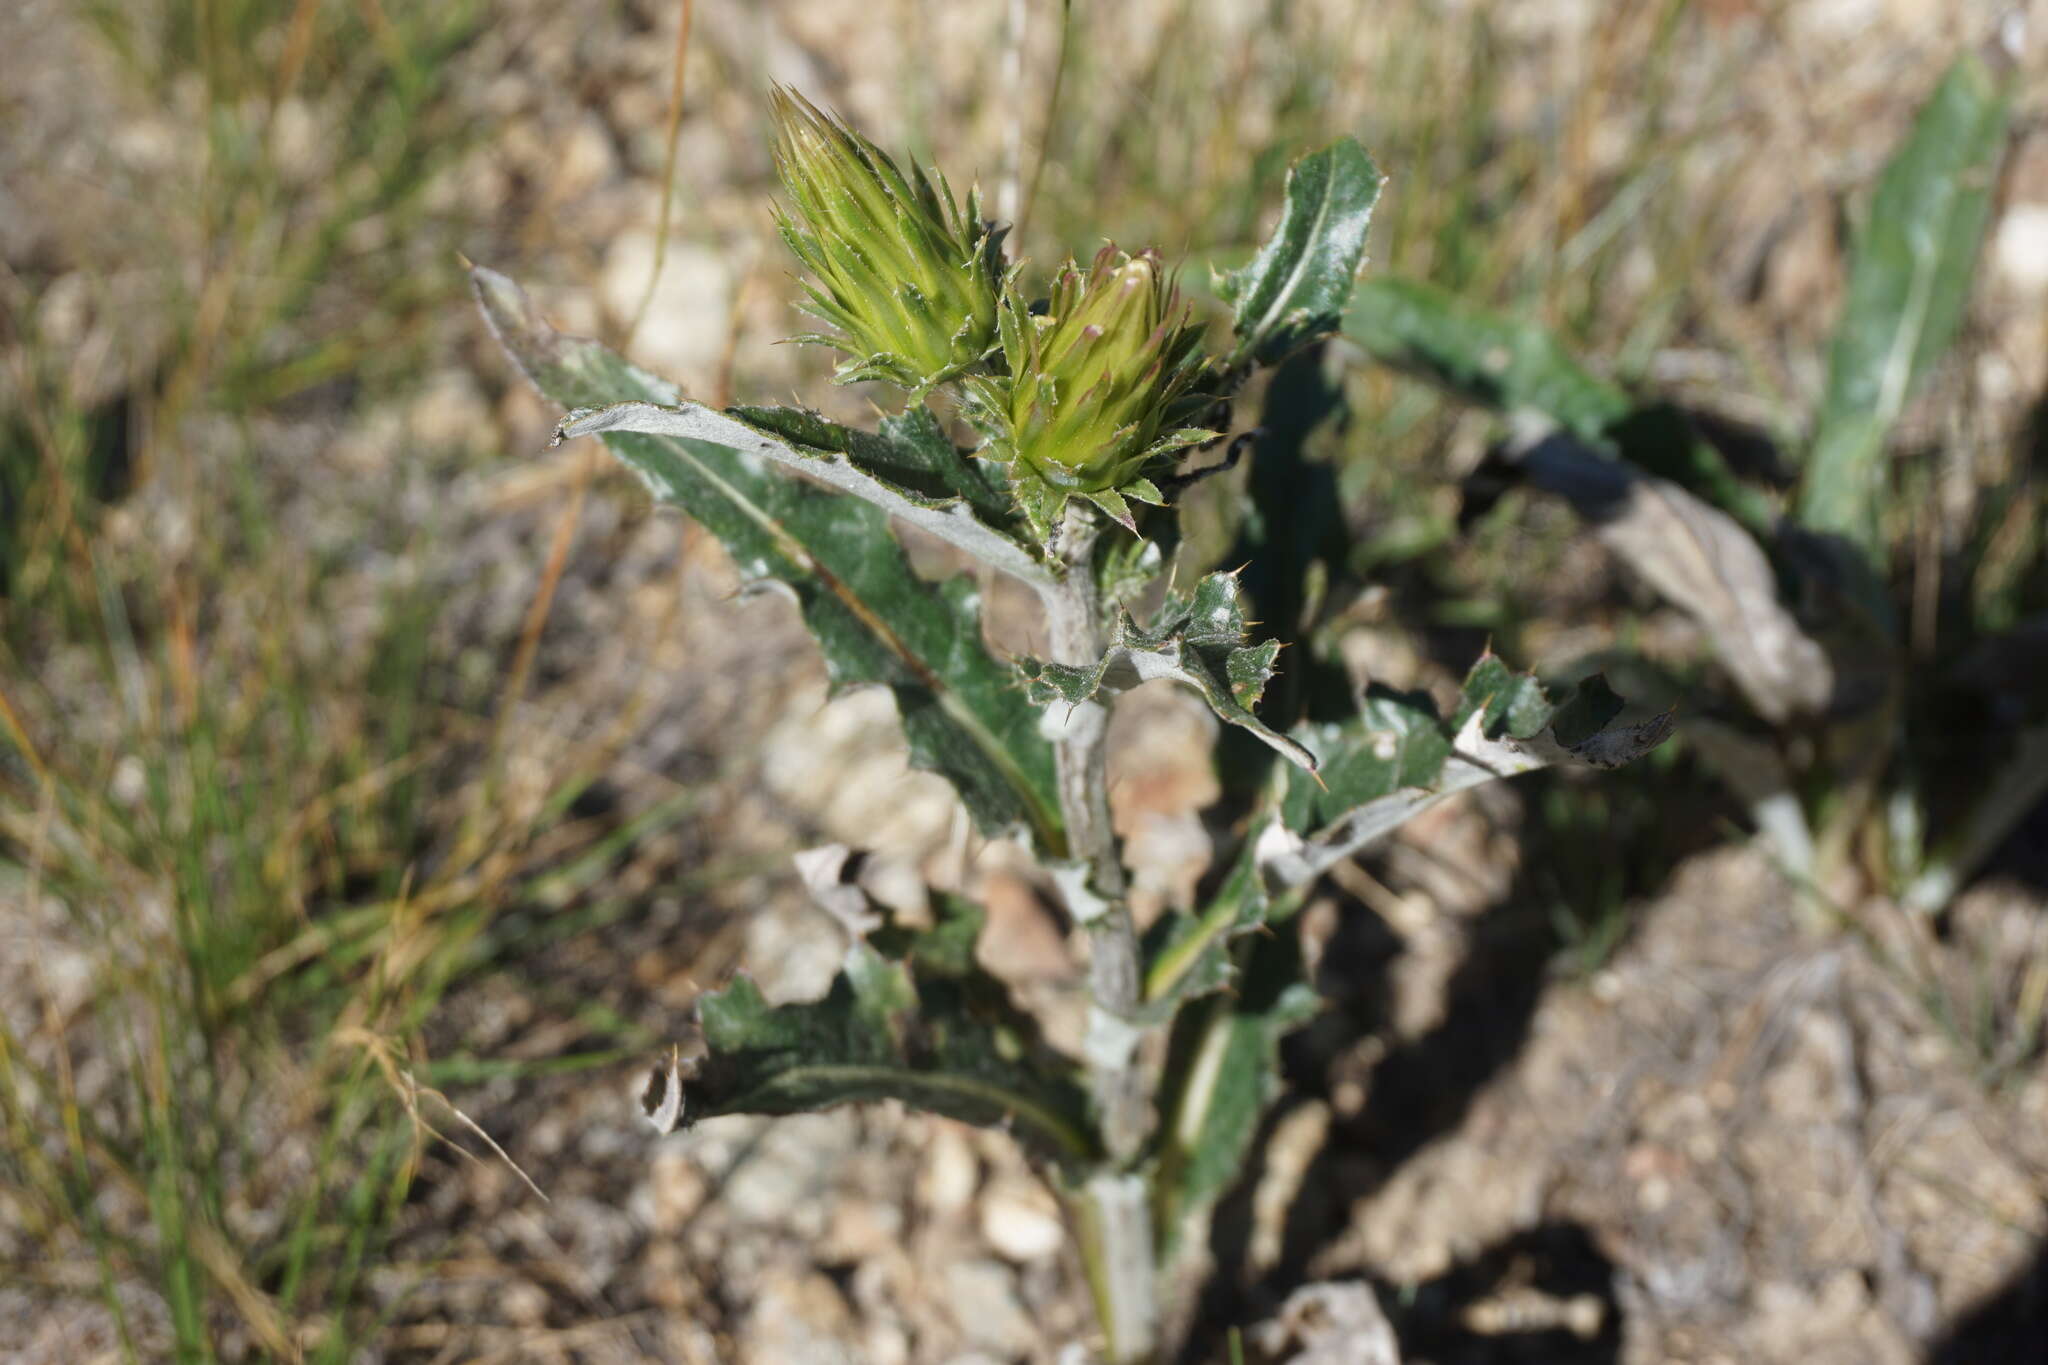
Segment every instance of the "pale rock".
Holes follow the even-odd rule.
[[[851,1111],[842,1109],[824,1113],[784,1116],[769,1124],[750,1153],[728,1172],[718,1202],[738,1222],[779,1225],[813,1238],[823,1236],[826,1200],[839,1168],[857,1138],[857,1118]]]
[[[930,886],[917,863],[899,856],[880,855],[869,859],[861,874],[860,883],[873,899],[910,923],[929,923]]]
[[[56,353],[82,345],[94,315],[94,288],[92,276],[86,271],[72,271],[57,277],[44,287],[36,300],[35,319],[35,335],[39,343]]]
[[[852,1365],[860,1357],[845,1344],[854,1338],[855,1325],[845,1300],[829,1278],[814,1270],[799,1273],[786,1271],[767,1277],[739,1336],[743,1347],[740,1359],[748,1365]]]
[[[746,926],[744,962],[767,999],[774,1003],[816,999],[824,995],[845,960],[845,934],[821,911],[807,902],[776,901],[753,915]]]
[[[1077,968],[1060,927],[1026,877],[1005,869],[992,871],[984,876],[977,895],[985,909],[985,926],[976,946],[977,958],[989,971],[1003,981],[1014,983],[1071,978]]]
[[[324,178],[331,169],[331,158],[326,152],[339,142],[322,129],[309,104],[301,97],[289,96],[278,104],[270,120],[269,135],[271,159],[281,179],[290,184],[310,184]]]
[[[1787,15],[1788,26],[1795,37],[1809,41],[1833,39],[1839,40],[1862,34],[1883,23],[1887,0],[1807,0],[1803,3],[1789,7]]]
[[[904,1231],[902,1210],[894,1203],[842,1194],[833,1200],[824,1235],[818,1247],[820,1258],[832,1263],[865,1262],[895,1247]]]
[[[910,1336],[902,1325],[892,1320],[870,1321],[864,1332],[864,1360],[870,1365],[907,1365],[912,1358]]]
[[[585,112],[557,142],[552,192],[562,200],[573,200],[605,185],[619,173],[618,159],[611,135],[603,120],[593,113]],[[672,245],[669,260],[675,260],[675,249]]]
[[[665,1143],[658,1147],[649,1169],[652,1202],[651,1225],[657,1235],[670,1236],[679,1231],[702,1205],[708,1192],[708,1183],[699,1165],[675,1143]]]
[[[168,117],[157,115],[133,120],[118,127],[110,139],[111,150],[130,169],[142,175],[170,173],[194,141],[187,130]]]
[[[694,1306],[697,1290],[687,1257],[679,1244],[663,1239],[654,1239],[640,1259],[639,1269],[642,1292],[650,1303],[669,1312],[684,1312]]]
[[[541,103],[543,98],[539,83],[529,74],[523,71],[509,70],[486,81],[474,95],[478,108],[500,119],[510,119]]]
[[[656,86],[637,82],[621,82],[606,94],[606,111],[610,122],[629,143],[637,167],[658,168],[663,158],[665,142],[664,132],[668,103],[667,94]]]
[[[708,245],[671,239],[629,351],[637,364],[676,381],[686,394],[708,392],[713,385],[727,344],[733,285],[723,255]],[[653,231],[637,230],[620,235],[608,249],[598,288],[608,314],[620,325],[632,324],[656,266],[657,244]]]
[[[141,759],[132,753],[122,756],[117,762],[108,784],[108,794],[118,804],[131,809],[136,808],[147,794],[147,771]]]
[[[984,1240],[999,1254],[1010,1261],[1022,1263],[1041,1261],[1057,1254],[1067,1239],[1056,1200],[1039,1182],[1020,1177],[1008,1177],[993,1182],[980,1204],[980,1227]]]
[[[504,206],[512,194],[512,173],[492,146],[484,145],[437,171],[427,180],[421,193],[422,205],[435,212],[443,214],[464,213],[486,219]]]
[[[1334,1282],[1307,1285],[1292,1293],[1276,1317],[1254,1327],[1250,1338],[1266,1356],[1280,1358],[1292,1347],[1299,1353],[1283,1356],[1295,1365],[1401,1365],[1395,1336],[1369,1285],[1361,1282]]]
[[[1133,873],[1132,892],[1134,899],[1142,894],[1174,909],[1191,909],[1201,877],[1213,859],[1213,843],[1199,814],[1191,809],[1176,813],[1139,812],[1135,817],[1124,848],[1126,861]]]
[[[807,705],[807,694],[793,697],[785,719],[775,727],[762,746],[762,778],[769,790],[796,808],[812,814],[831,837],[856,846],[917,861],[957,844],[962,807],[949,785],[937,775],[910,769],[892,695],[883,687],[855,688],[819,706]]]
[[[995,1259],[972,1258],[953,1262],[945,1267],[943,1281],[946,1307],[968,1343],[1012,1356],[1022,1355],[1037,1346],[1039,1334],[1018,1295],[1012,1272]]]
[[[536,1328],[545,1324],[550,1300],[546,1291],[540,1286],[528,1280],[518,1280],[501,1288],[496,1297],[497,1311],[508,1324],[519,1327]]]
[[[47,938],[35,946],[36,982],[47,994],[48,1007],[58,1020],[68,1020],[100,994],[101,984],[97,965],[90,952]]]
[[[466,369],[441,371],[430,378],[408,406],[405,426],[414,443],[431,448],[480,450],[497,443],[492,411],[473,376]]]
[[[936,1122],[925,1161],[918,1174],[917,1195],[919,1204],[935,1217],[956,1216],[965,1210],[973,1197],[980,1178],[979,1162],[967,1135],[953,1123]]]
[[[1997,228],[1992,247],[1992,256],[1999,273],[2014,290],[2029,297],[2048,295],[2048,203],[2017,203],[2006,209]]]
[[[1372,625],[1348,630],[1340,637],[1339,647],[1349,674],[1354,680],[1378,682],[1397,689],[1410,689],[1420,685],[1426,671],[1426,663],[1415,646],[1410,631],[1394,625]]]
[[[347,252],[357,257],[368,257],[382,252],[394,244],[393,225],[390,215],[383,213],[370,213],[355,219],[342,230],[342,241]]]

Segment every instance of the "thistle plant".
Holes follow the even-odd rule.
[[[513,358],[546,397],[567,407],[557,438],[599,434],[661,501],[680,507],[726,544],[743,579],[786,587],[822,649],[834,688],[879,684],[892,692],[913,763],[947,779],[982,833],[1027,847],[1086,958],[1090,1010],[1082,1056],[1061,1054],[973,954],[982,910],[951,891],[933,891],[928,923],[903,923],[864,893],[843,847],[801,854],[798,874],[851,939],[843,971],[819,1000],[771,1003],[744,977],[699,999],[693,1064],[673,1052],[647,1094],[649,1116],[665,1131],[719,1114],[789,1114],[881,1098],[1013,1133],[1060,1193],[1100,1319],[1099,1357],[1120,1365],[1163,1358],[1186,1315],[1163,1287],[1185,1284],[1210,1210],[1239,1176],[1278,1084],[1277,1043],[1316,1007],[1292,920],[1321,875],[1456,791],[1550,765],[1613,766],[1661,742],[1670,718],[1623,724],[1619,699],[1595,676],[1563,703],[1492,655],[1477,659],[1447,714],[1427,696],[1367,686],[1335,713],[1304,701],[1349,690],[1324,629],[1341,603],[1304,585],[1327,578],[1332,503],[1312,495],[1302,444],[1316,414],[1292,409],[1350,301],[1381,176],[1361,147],[1346,138],[1296,164],[1273,236],[1244,269],[1217,278],[1233,340],[1217,352],[1157,252],[1103,250],[1086,269],[1068,260],[1038,300],[971,192],[961,209],[941,175],[896,161],[796,95],[776,94],[777,162],[789,201],[780,228],[806,273],[807,307],[837,330],[819,339],[849,354],[838,379],[880,382],[893,410],[868,432],[792,407],[707,408],[592,342],[557,334],[503,275],[473,271],[481,309]],[[1216,872],[1197,905],[1136,931],[1110,816],[1105,761],[1108,710],[1118,693],[1155,678],[1174,680],[1265,746],[1231,751],[1230,789],[1252,794],[1248,811],[1212,829]],[[1235,410],[1261,371],[1279,366],[1255,425],[1230,446],[1251,451],[1252,475],[1227,503],[1239,543],[1207,563],[1175,534],[1176,497],[1192,484],[1187,454],[1240,427]],[[1049,658],[1001,658],[984,643],[977,585],[967,572],[935,585],[909,567],[899,527],[941,540],[982,572],[1012,577],[1036,596]],[[1298,685],[1266,693],[1285,645]]]

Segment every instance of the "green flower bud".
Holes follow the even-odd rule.
[[[797,339],[832,345],[852,357],[838,369],[840,382],[881,378],[918,393],[980,361],[995,346],[997,302],[1002,282],[1001,233],[981,222],[978,190],[971,191],[963,211],[943,177],[913,164],[908,179],[879,147],[794,93],[778,87],[771,96],[776,125],[775,162],[794,212],[776,214],[782,237],[815,278],[806,282],[807,311],[836,327],[838,335],[809,335]]]
[[[1032,317],[1012,290],[999,318],[1008,378],[972,380],[977,409],[996,432],[983,454],[1018,465],[1045,488],[1032,520],[1044,523],[1069,494],[1087,496],[1128,526],[1132,522],[1123,497],[1159,501],[1158,491],[1141,474],[1147,465],[1177,450],[1212,439],[1213,431],[1184,425],[1199,418],[1212,399],[1199,390],[1208,370],[1200,331],[1155,251],[1130,256],[1106,246],[1086,271],[1070,260],[1055,281],[1045,314]]]

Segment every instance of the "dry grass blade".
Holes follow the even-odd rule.
[[[8,735],[34,775],[39,786],[47,786],[49,779],[48,770],[36,747],[31,741],[15,707],[9,699],[4,687],[0,687],[0,724],[4,724]]]
[[[358,1047],[367,1053],[405,1108],[417,1128],[449,1147],[462,1157],[473,1162],[479,1159],[432,1124],[420,1111],[419,1098],[425,1096],[437,1101],[459,1122],[477,1136],[542,1202],[551,1202],[549,1197],[497,1141],[439,1090],[420,1084],[410,1069],[400,1065],[388,1038],[360,1025],[347,1025],[336,1030],[332,1038],[336,1043]]]
[[[678,35],[673,59],[671,84],[665,131],[665,146],[661,178],[661,195],[653,261],[646,284],[627,330],[626,343],[637,333],[651,303],[664,267],[674,198],[674,183],[685,92],[685,69],[694,12],[693,0],[680,0]]]

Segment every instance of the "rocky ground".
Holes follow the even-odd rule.
[[[976,841],[943,785],[907,770],[883,695],[832,698],[791,609],[741,597],[717,547],[577,448],[541,452],[553,414],[515,382],[476,323],[444,292],[426,372],[366,393],[339,379],[246,418],[190,407],[179,438],[196,451],[238,420],[256,424],[254,487],[307,556],[338,563],[304,632],[341,658],[371,650],[396,584],[436,604],[422,629],[452,675],[501,669],[524,628],[567,499],[582,497],[525,698],[510,715],[499,800],[538,811],[568,757],[606,756],[572,819],[608,830],[669,801],[688,812],[500,918],[512,930],[597,902],[613,908],[455,985],[420,1033],[424,1054],[535,1064],[443,1087],[510,1162],[431,1146],[368,1292],[385,1319],[365,1360],[1049,1362],[1089,1334],[1090,1310],[1052,1199],[1006,1137],[884,1106],[772,1122],[729,1117],[657,1140],[636,1106],[646,1066],[704,988],[743,968],[787,999],[818,992],[840,960],[840,929],[800,895],[787,856],[830,839],[878,850],[881,883],[959,885],[989,905],[985,960],[1071,1042],[1081,989],[1071,952],[1008,849]],[[1338,880],[1305,916],[1331,1007],[1288,1046],[1290,1091],[1218,1223],[1188,1362],[1224,1359],[1224,1327],[1272,1319],[1305,1283],[1369,1283],[1413,1365],[2017,1363],[2048,1341],[2048,1080],[2020,1021],[2040,1018],[2048,938],[2041,883],[2015,851],[1963,899],[1935,944],[1881,902],[1819,927],[1720,807],[1706,810],[1658,889],[1630,898],[1615,947],[1571,959],[1529,874],[1527,796],[1513,787],[1447,806]],[[823,373],[817,356],[769,343],[789,330],[783,266],[766,226],[759,90],[771,78],[821,93],[883,129],[929,127],[938,157],[999,179],[1010,137],[1001,101],[974,96],[1005,76],[1003,7],[820,3],[696,6],[673,233],[644,321],[633,325],[654,263],[675,6],[639,0],[597,10],[504,0],[443,77],[484,130],[423,191],[429,219],[355,226],[366,254],[417,230],[417,271],[452,279],[455,248],[525,278],[564,327],[608,336],[697,394],[777,397]],[[1652,371],[1732,405],[1768,406],[1743,375],[1810,392],[1809,350],[1838,294],[1833,193],[1868,178],[1949,50],[1985,35],[2000,6],[1891,0],[1714,1],[1681,21],[1700,55],[1664,93],[1629,86],[1630,45],[1655,39],[1582,4],[1501,8],[1502,139],[1557,139],[1584,185],[1625,158],[1649,102],[1695,124],[1660,214],[1712,216],[1716,238],[1681,291],[1714,321],[1721,348],[1670,346]],[[28,0],[0,31],[0,256],[31,291],[39,347],[68,357],[72,397],[96,404],[159,372],[178,332],[151,287],[180,257],[132,208],[196,157],[189,81],[161,104],[137,97],[69,5]],[[2034,82],[1983,291],[1946,429],[2007,457],[2048,372],[2048,142]],[[1131,696],[1118,715],[1116,816],[1151,904],[1186,903],[1209,855],[1208,720],[1171,692]],[[11,1025],[47,1058],[76,1014],[84,1097],[94,1094],[84,1015],[100,955],[28,882],[0,899],[1,993]],[[114,1359],[122,1349],[76,1246],[0,1288],[0,1360]],[[1082,77],[1189,57],[1190,32],[1265,63],[1284,40],[1245,38],[1251,6],[1155,4],[1104,21]],[[223,503],[202,467],[137,489],[105,532],[130,543],[206,543]],[[1381,28],[1328,3],[1275,8],[1273,23],[1345,38],[1361,64],[1474,6],[1400,5]],[[309,100],[268,126],[309,179],[343,109]],[[1539,192],[1501,227],[1502,251],[1550,249],[1573,209]],[[1363,629],[1357,652],[1385,676],[1440,682],[1427,654]],[[169,1313],[155,1285],[120,1282],[145,1360],[162,1352]],[[1614,263],[1613,290],[1647,308],[1663,278],[1640,251]],[[1324,109],[1331,131],[1376,126],[1370,88],[1343,87]],[[1053,40],[1036,4],[1018,88],[1041,93]],[[280,326],[311,329],[361,303],[319,292]],[[277,1151],[311,1146],[305,1106],[277,1105]],[[904,34],[959,63],[901,79]],[[43,679],[88,678],[84,648],[31,661]],[[604,1046],[632,1055],[556,1075],[540,1063]],[[1134,197],[1132,218],[1194,232],[1193,220]],[[1051,172],[1045,222],[1088,192]],[[147,1223],[137,1195],[108,1190],[107,1217]],[[5,1265],[42,1251],[0,1218]],[[1597,588],[1612,571],[1583,543],[1570,550]],[[1232,96],[1255,125],[1262,66]],[[111,726],[82,701],[51,725]],[[1228,173],[1198,169],[1191,193],[1219,197]],[[231,596],[212,628],[238,628]]]

